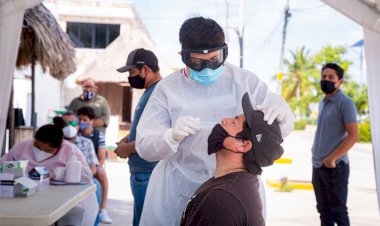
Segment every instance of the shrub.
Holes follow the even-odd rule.
[[[304,130],[306,126],[306,120],[297,120],[299,121],[295,121],[294,128],[296,130]]]
[[[360,142],[371,142],[371,132],[370,123],[360,123],[358,124],[359,138]]]
[[[304,120],[306,120],[306,124],[311,125],[317,125],[317,118],[313,117],[309,117]]]

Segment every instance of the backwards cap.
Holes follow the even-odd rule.
[[[251,104],[250,98],[248,93],[245,93],[242,98],[242,105],[247,124],[251,131],[252,140],[253,144],[253,151],[254,161],[251,161],[255,164],[255,168],[259,168],[261,172],[261,167],[269,166],[273,164],[275,160],[279,159],[282,155],[284,151],[281,145],[283,141],[280,128],[277,121],[275,121],[270,125],[264,120],[264,116],[263,112],[254,110]]]

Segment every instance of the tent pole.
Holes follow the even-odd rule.
[[[11,91],[9,104],[8,109],[7,127],[9,130],[9,139],[8,144],[9,150],[15,143],[15,117],[13,105],[14,91],[13,84],[13,80],[12,82],[12,86]]]
[[[36,121],[35,104],[35,71],[36,57],[34,53],[32,56],[31,72],[31,76],[32,82],[31,80],[32,85],[31,98],[31,126],[33,129],[33,134],[36,130]]]

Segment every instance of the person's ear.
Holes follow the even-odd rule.
[[[224,147],[234,152],[241,153],[245,153],[252,149],[252,142],[248,140],[245,140],[237,139],[233,137],[228,137],[224,139],[223,145]]]
[[[336,88],[339,88],[344,82],[344,80],[343,79],[339,79],[337,82],[338,84]]]
[[[140,71],[140,75],[143,75],[144,77],[145,80],[147,76],[147,74],[148,74],[150,69],[147,65],[143,65]]]
[[[249,140],[244,140],[242,141],[241,150],[240,148],[241,152],[246,153],[251,150],[253,145],[251,141]]]

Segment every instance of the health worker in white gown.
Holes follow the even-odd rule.
[[[267,85],[260,81],[258,77],[249,71],[237,67],[225,62],[228,52],[223,30],[214,20],[201,17],[194,17],[186,20],[180,29],[181,57],[187,67],[168,76],[159,83],[152,94],[142,115],[137,128],[136,149],[139,155],[148,161],[160,161],[153,171],[147,190],[140,225],[145,226],[159,225],[166,226],[179,225],[182,213],[191,196],[200,185],[214,175],[216,161],[214,155],[208,156],[207,151],[207,139],[214,125],[219,122],[225,117],[233,117],[242,113],[241,100],[244,93],[248,92],[253,106],[264,112],[264,118],[270,125],[275,119],[279,122],[283,138],[287,136],[293,129],[294,117],[288,104],[279,96],[268,89]],[[262,200],[265,205],[265,197],[262,190]]]

